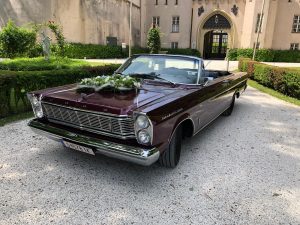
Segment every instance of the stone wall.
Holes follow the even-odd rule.
[[[53,20],[59,23],[63,26],[64,34],[69,42],[75,42],[101,44],[106,44],[106,37],[110,36],[118,38],[118,44],[124,42],[128,44],[129,40],[129,3],[125,0],[25,0],[0,0],[0,27],[7,23],[8,19],[12,19],[19,25],[24,25],[31,22],[40,23],[50,20]],[[134,0],[132,11],[132,18],[133,24],[132,33],[133,45],[140,45],[140,7],[139,0]]]

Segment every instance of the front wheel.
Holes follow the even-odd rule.
[[[181,150],[182,140],[182,126],[178,126],[176,130],[172,137],[172,138],[168,147],[161,155],[159,161],[162,166],[170,168],[175,168],[177,165],[180,159]]]

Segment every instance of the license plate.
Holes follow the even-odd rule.
[[[65,141],[63,141],[64,146],[71,149],[82,152],[93,155],[95,155],[94,151],[90,148],[86,147],[76,144]]]

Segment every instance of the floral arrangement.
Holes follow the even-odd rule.
[[[140,88],[140,83],[138,79],[128,76],[115,75],[111,76],[99,76],[92,78],[86,78],[81,81],[78,86],[79,89],[90,88],[88,89],[93,89],[96,91],[105,90],[109,89],[110,90],[124,91],[128,91]]]

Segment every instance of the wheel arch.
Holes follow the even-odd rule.
[[[173,127],[173,129],[168,141],[170,143],[171,140],[174,134],[179,126],[183,126],[183,138],[188,137],[192,137],[194,133],[195,129],[195,126],[193,120],[188,116],[190,115],[184,115],[179,118]]]

